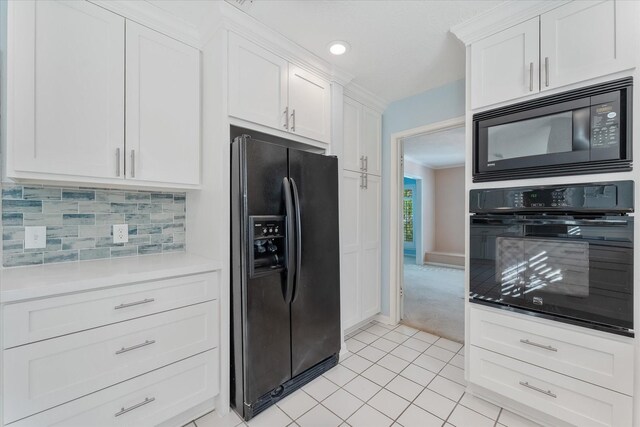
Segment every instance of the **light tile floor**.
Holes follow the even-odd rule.
[[[260,427],[390,427],[453,427],[533,427],[539,425],[465,392],[463,346],[458,343],[402,325],[394,326],[373,322],[346,336],[346,342],[349,353],[342,358],[339,365],[279,402],[246,424],[232,411],[223,418],[211,412],[184,427],[234,427],[239,426]]]

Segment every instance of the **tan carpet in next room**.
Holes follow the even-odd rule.
[[[459,342],[464,342],[464,270],[445,267],[426,265],[422,266],[411,263],[411,259],[405,259],[404,270],[404,287],[405,291],[404,304],[404,316],[401,323]]]

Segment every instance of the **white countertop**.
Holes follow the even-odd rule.
[[[186,253],[170,253],[172,254],[148,255],[135,257],[65,263],[26,267],[9,268],[0,270],[0,302],[4,303],[100,288],[180,276],[220,270],[221,266],[218,262],[203,257]]]

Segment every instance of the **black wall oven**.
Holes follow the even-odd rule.
[[[533,177],[609,172],[631,170],[631,156],[632,78],[627,78],[530,101],[477,114],[473,117],[474,159],[473,178],[474,182]]]
[[[470,301],[524,312],[623,335],[633,336],[633,217],[628,215],[633,209],[633,181],[605,183],[479,190],[471,190],[470,197],[471,224],[470,231]]]

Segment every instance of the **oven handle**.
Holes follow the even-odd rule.
[[[551,219],[513,219],[490,217],[473,217],[473,222],[484,223],[496,222],[504,224],[533,225],[572,225],[576,226],[583,225],[594,225],[617,226],[626,226],[630,222],[627,220],[619,220],[615,219],[607,220],[595,220],[585,219],[573,220]]]

